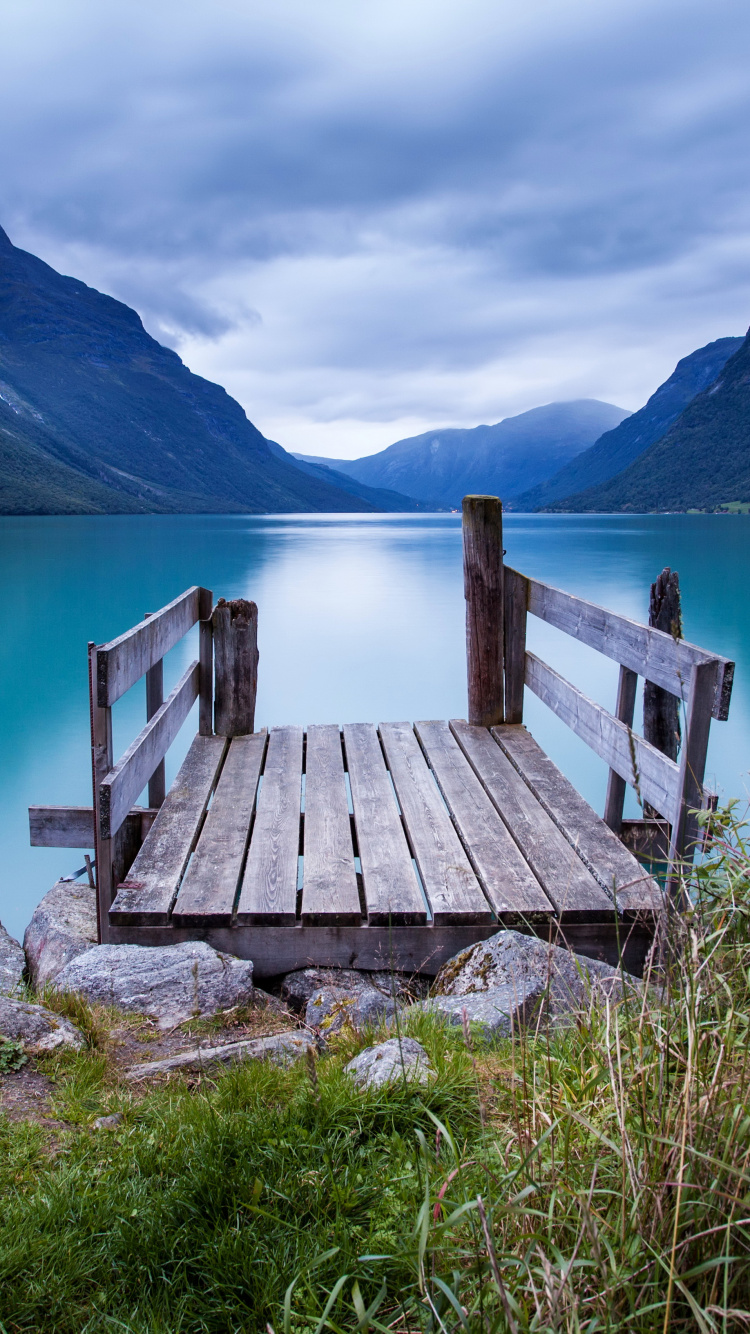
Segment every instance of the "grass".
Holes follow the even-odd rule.
[[[132,1090],[116,1079],[96,1015],[88,1020],[89,1049],[48,1058],[44,1065],[55,1076],[53,1112],[69,1127],[53,1143],[43,1127],[0,1121],[0,1329],[72,1331],[268,1331],[290,1334],[378,1330],[438,1334],[515,1334],[522,1331],[730,1331],[750,1328],[750,929],[750,851],[733,807],[715,816],[709,852],[694,877],[694,908],[670,924],[670,968],[641,999],[584,1014],[568,1031],[483,1046],[472,1034],[415,1014],[405,1027],[426,1046],[438,1074],[432,1085],[356,1093],[342,1070],[347,1059],[375,1035],[341,1034],[313,1069],[246,1065],[218,1075]],[[117,1110],[124,1116],[116,1131],[91,1131],[94,1117]]]

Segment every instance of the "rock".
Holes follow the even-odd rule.
[[[131,945],[99,945],[74,959],[54,978],[57,990],[78,993],[90,1001],[156,1017],[160,1029],[170,1028],[191,1017],[213,1014],[239,1004],[253,1002],[253,963],[218,951],[201,941],[158,947]]]
[[[498,992],[494,1003],[488,1000],[488,1015],[503,1010],[526,1024],[542,1010],[543,1017],[554,1025],[569,1023],[574,1015],[605,999],[620,1000],[623,995],[623,973],[612,966],[512,930],[505,930],[461,952],[446,962],[438,974],[433,989],[435,1008],[454,1013],[452,1006],[443,1005],[442,998],[488,998],[490,992]],[[483,1006],[472,1003],[478,1021]],[[638,979],[625,975],[628,982],[638,989]]]
[[[25,964],[25,958],[23,949],[19,942],[9,935],[0,922],[0,995],[12,995],[17,992],[22,981]]]
[[[545,985],[543,981],[528,978],[517,984],[491,987],[484,991],[455,996],[440,995],[419,1003],[419,1007],[424,1011],[441,1014],[454,1024],[462,1024],[465,1010],[468,1022],[480,1025],[488,1037],[509,1036],[530,1024],[539,1013],[545,994]]]
[[[35,909],[24,936],[24,948],[31,982],[38,992],[57,975],[72,959],[96,946],[98,937],[96,899],[96,891],[86,883],[65,881],[58,881]]]
[[[39,1005],[29,1003],[5,996],[0,996],[0,1036],[22,1043],[25,1049],[35,1052],[47,1052],[66,1047],[79,1050],[85,1045],[84,1035],[67,1019]]]
[[[114,1129],[120,1126],[123,1122],[124,1118],[120,1112],[99,1117],[94,1120],[92,1128],[97,1130],[104,1129]]]
[[[240,1041],[213,1048],[207,1047],[194,1049],[166,1058],[132,1067],[126,1071],[126,1078],[133,1081],[177,1070],[202,1070],[209,1066],[219,1064],[227,1065],[250,1059],[270,1060],[274,1064],[286,1066],[306,1055],[309,1050],[315,1051],[315,1041],[307,1034],[291,1032],[269,1036],[258,1039]]]
[[[368,1024],[376,1024],[394,1017],[397,1003],[391,989],[398,996],[406,994],[403,980],[385,973],[367,973],[346,969],[309,968],[286,975],[282,982],[281,992],[291,1008],[303,1014],[308,1027],[321,1029],[326,1035],[338,1031],[346,1024],[358,1029]]]
[[[426,1052],[419,1042],[408,1037],[390,1039],[382,1043],[364,1049],[344,1067],[344,1072],[350,1075],[360,1087],[376,1088],[404,1079],[426,1085],[435,1073]]]

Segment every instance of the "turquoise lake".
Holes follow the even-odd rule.
[[[19,938],[35,905],[55,880],[84,864],[79,851],[28,847],[28,804],[91,804],[86,645],[114,637],[194,583],[205,585],[217,596],[252,598],[259,606],[260,665],[257,725],[442,718],[466,715],[463,599],[460,518],[453,515],[297,516],[30,517],[0,519],[0,570],[6,593],[6,626],[0,651],[2,877],[0,921]],[[750,519],[714,516],[508,516],[505,531],[506,561],[529,574],[636,618],[646,620],[650,584],[665,564],[680,572],[686,638],[738,662],[730,721],[713,724],[706,780],[724,796],[747,797],[750,745]],[[596,808],[602,811],[606,767],[528,692],[525,720],[540,742]],[[614,703],[618,667],[531,617],[528,645],[608,708]],[[134,689],[115,709],[115,746],[118,756],[145,722],[145,689]],[[168,689],[197,651],[190,637],[169,656],[164,677]],[[167,759],[170,780],[197,724],[189,720]]]

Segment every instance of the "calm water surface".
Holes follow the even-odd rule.
[[[0,881],[0,920],[19,937],[35,905],[57,877],[77,869],[84,859],[78,851],[28,848],[27,806],[34,803],[90,804],[86,643],[107,641],[194,583],[210,587],[217,596],[253,598],[259,604],[260,670],[257,724],[440,718],[466,715],[460,518],[448,515],[227,517],[215,516],[36,518],[0,520],[0,572],[6,592],[6,623],[0,653],[2,877]],[[724,795],[746,796],[750,756],[750,520],[742,517],[676,516],[507,516],[506,559],[523,571],[639,619],[647,616],[649,584],[667,563],[680,573],[686,637],[738,662],[730,722],[713,724],[707,776]],[[597,809],[602,808],[607,771],[601,762],[527,692],[526,721],[545,748]],[[617,667],[530,617],[529,645],[600,702],[613,706]],[[145,719],[145,692],[137,687],[115,709],[115,748],[119,755]],[[165,683],[169,689],[196,651],[188,640],[168,660]],[[171,778],[195,728],[189,721],[167,760]]]

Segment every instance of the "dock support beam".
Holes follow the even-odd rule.
[[[257,688],[258,664],[257,632],[258,612],[256,604],[240,598],[229,602],[220,597],[212,614],[215,671],[214,728],[216,735],[230,737],[247,735],[253,733]]]
[[[504,722],[504,601],[502,505],[498,497],[469,495],[463,498],[464,589],[466,602],[467,669],[468,685],[468,717],[471,724],[488,727]]]

